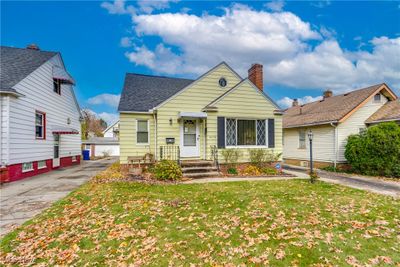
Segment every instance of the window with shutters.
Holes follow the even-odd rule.
[[[137,120],[137,144],[146,145],[150,144],[149,143],[149,131],[148,120]]]
[[[226,130],[225,134],[227,146],[267,146],[267,127],[266,120],[248,119],[244,119],[226,118]]]

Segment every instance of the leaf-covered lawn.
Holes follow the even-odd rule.
[[[281,266],[297,265],[301,266],[362,265],[400,265],[400,201],[392,198],[320,182],[314,185],[302,180],[285,181],[216,183],[185,185],[150,185],[131,183],[86,184],[39,216],[2,239],[0,261],[4,264],[25,265],[29,263],[91,265],[117,265],[135,263],[135,265],[172,266],[262,265]]]

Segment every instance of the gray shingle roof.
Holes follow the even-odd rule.
[[[12,87],[14,86],[51,58],[55,56],[58,52],[53,52],[37,50],[29,49],[17,48],[2,46],[0,48],[1,52],[0,61],[0,91],[12,92],[16,92]]]
[[[155,107],[189,85],[194,81],[190,79],[174,78],[159,76],[155,76],[139,74],[126,73],[124,85],[119,104],[118,111],[147,111]]]

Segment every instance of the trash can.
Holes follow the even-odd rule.
[[[90,160],[90,150],[83,150],[82,152],[83,156],[83,160]]]

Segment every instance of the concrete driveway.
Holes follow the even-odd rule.
[[[43,209],[47,208],[54,202],[64,197],[72,191],[87,181],[97,173],[105,169],[110,165],[118,160],[118,158],[110,158],[94,161],[85,161],[77,166],[55,170],[51,172],[29,178],[23,180],[5,184],[0,186],[0,199],[1,203],[0,210],[0,236],[8,232],[14,227],[22,224],[36,215],[40,213]]]

